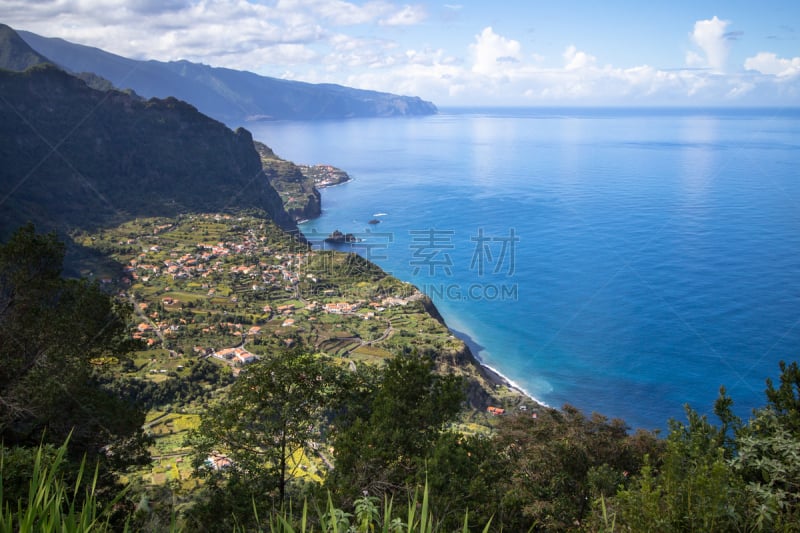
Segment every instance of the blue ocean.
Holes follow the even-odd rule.
[[[354,181],[323,191],[323,216],[300,226],[313,241],[337,229],[360,237],[353,249],[430,294],[450,327],[468,340],[479,358],[538,400],[556,408],[568,403],[586,411],[622,418],[633,428],[665,428],[669,418],[684,419],[684,404],[710,414],[720,386],[725,386],[741,416],[764,404],[765,379],[779,376],[778,361],[800,359],[800,110],[556,109],[444,109],[438,115],[419,118],[246,124],[247,128],[284,158],[306,164],[327,163],[346,170]]]

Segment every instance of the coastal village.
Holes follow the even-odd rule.
[[[95,265],[85,273],[130,302],[135,315],[130,335],[142,344],[125,373],[130,378],[164,385],[188,379],[200,361],[207,361],[234,378],[251,363],[284,349],[297,347],[328,356],[344,365],[377,364],[399,353],[431,354],[442,371],[461,373],[496,391],[495,397],[506,398],[503,405],[489,400],[464,423],[468,431],[479,431],[507,409],[526,400],[522,395],[500,384],[487,382],[467,360],[465,345],[431,314],[427,298],[413,286],[387,275],[375,265],[354,254],[310,249],[261,218],[223,214],[200,214],[171,219],[139,219],[100,233],[80,235],[77,241],[115,259],[116,265]],[[155,484],[171,479],[190,483],[192,475],[181,436],[195,424],[203,404],[182,402],[152,412],[147,428],[156,439],[153,470],[143,476]],[[325,464],[323,451],[318,459],[298,458],[310,475]],[[206,394],[216,395],[213,385],[208,384]]]
[[[117,242],[117,246],[139,250],[128,258],[120,282],[124,294],[134,305],[141,320],[132,335],[148,345],[186,354],[180,339],[200,338],[207,342],[191,346],[191,353],[215,357],[230,364],[235,368],[256,360],[261,348],[250,350],[246,346],[294,347],[302,337],[316,349],[327,353],[331,339],[348,339],[351,344],[334,350],[335,355],[343,356],[386,340],[393,334],[392,320],[381,316],[389,308],[406,306],[423,298],[419,290],[398,281],[388,290],[345,294],[328,279],[332,274],[336,277],[336,264],[319,260],[327,253],[308,250],[296,243],[269,242],[263,222],[256,226],[238,226],[244,220],[227,215],[194,215],[179,223],[151,224],[149,232]],[[181,232],[186,224],[192,224],[194,229],[203,224],[234,228],[226,240],[200,241],[192,243],[170,238],[173,233]],[[349,332],[332,332],[320,315],[334,315],[381,323],[377,335],[371,335],[360,326]],[[375,355],[389,355],[376,347],[371,350],[360,350]]]
[[[297,165],[304,176],[312,180],[315,187],[319,189],[343,184],[351,179],[345,171],[330,165],[321,164],[317,165]]]

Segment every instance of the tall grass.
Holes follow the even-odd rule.
[[[66,444],[58,448],[52,460],[46,459],[43,446],[39,446],[36,450],[27,496],[11,502],[6,498],[2,479],[0,479],[0,533],[22,532],[73,532],[102,531],[106,529],[107,523],[101,513],[95,497],[96,482],[98,473],[96,468],[92,478],[84,482],[86,467],[85,461],[81,464],[74,486],[67,486],[60,474],[65,461]],[[0,451],[0,473],[4,479],[8,467],[5,448]]]
[[[91,477],[87,477],[88,470],[85,458],[81,463],[75,481],[67,484],[62,474],[66,469],[67,441],[51,454],[46,453],[47,447],[41,445],[35,449],[31,474],[27,494],[12,501],[8,498],[3,484],[8,472],[19,466],[9,464],[10,455],[6,453],[6,447],[0,448],[0,533],[51,533],[106,532],[112,529],[109,523],[113,507],[125,495],[123,490],[114,501],[104,507],[99,504],[96,494],[99,469],[95,467]],[[126,524],[124,531],[129,530]]]
[[[5,447],[0,450],[0,533],[73,533],[94,532],[103,533],[114,530],[110,524],[110,512],[125,494],[123,490],[109,505],[101,506],[96,497],[98,467],[88,478],[86,460],[82,462],[74,482],[66,483],[62,474],[67,463],[65,442],[53,455],[46,454],[44,446],[39,446],[35,451],[31,477],[27,493],[14,501],[7,499],[2,480],[14,465],[9,465]],[[274,513],[262,518],[255,514],[256,528],[234,527],[234,531],[259,531],[268,533],[433,533],[440,530],[431,507],[427,483],[420,494],[417,490],[409,501],[405,517],[395,516],[393,501],[386,496],[381,503],[377,497],[365,496],[356,500],[353,515],[336,507],[329,494],[325,509],[315,509],[316,520],[312,520],[306,500],[299,517],[286,510]],[[468,514],[464,513],[463,532],[469,532]],[[173,521],[169,530],[176,533],[181,528]],[[491,520],[484,526],[483,533],[489,532]],[[130,531],[129,521],[123,527],[124,532]]]
[[[335,507],[329,494],[325,509],[316,509],[317,521],[313,523],[309,520],[308,503],[304,503],[300,516],[295,518],[285,510],[268,516],[266,524],[256,529],[265,533],[416,533],[433,533],[439,531],[438,523],[429,505],[429,492],[426,484],[422,492],[422,501],[417,490],[409,501],[407,513],[404,519],[393,515],[393,501],[385,496],[382,506],[378,505],[379,498],[367,496],[357,499],[354,503],[355,513],[351,514]],[[469,532],[468,513],[464,514],[463,533]],[[483,528],[483,533],[487,533],[491,526],[491,519]],[[237,528],[237,532],[246,530]]]

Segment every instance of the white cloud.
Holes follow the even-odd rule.
[[[359,5],[355,3],[342,0],[278,0],[275,8],[278,13],[301,13],[314,19],[325,21],[338,26],[346,26],[372,23],[383,17],[391,16],[395,13],[396,9],[390,2],[379,0],[369,1]]]
[[[486,27],[476,38],[476,42],[470,46],[473,57],[472,71],[478,74],[490,76],[503,75],[507,73],[507,64],[521,60],[521,45],[517,40],[507,39],[495,33],[491,27]]]
[[[413,6],[405,5],[403,9],[394,13],[390,16],[379,21],[379,25],[390,26],[408,26],[417,24],[426,19],[426,11],[420,6]]]
[[[120,0],[47,0],[36,3],[26,3],[26,9],[20,12],[18,23],[8,22],[12,25],[47,36],[56,36],[79,43],[98,47],[127,57],[166,60],[187,59],[222,66],[237,68],[242,67],[242,58],[250,54],[261,55],[260,61],[250,68],[258,68],[271,58],[279,45],[307,45],[327,38],[328,32],[317,23],[313,17],[300,13],[284,13],[270,7],[241,0],[202,0],[192,3],[170,2],[169,8],[157,12],[152,1],[133,4]],[[136,16],[131,12],[133,8],[150,10],[146,16]],[[54,10],[56,5],[62,6],[60,11],[47,18],[40,15]],[[294,52],[288,59],[298,55]]]
[[[348,82],[356,86],[396,92],[401,89],[412,94],[421,94],[435,102],[455,104],[474,102],[504,105],[513,102],[519,104],[544,105],[568,103],[582,105],[617,105],[692,104],[717,105],[721,102],[758,104],[764,103],[765,85],[746,75],[719,75],[705,69],[661,70],[645,64],[627,68],[622,68],[609,65],[599,66],[594,55],[573,46],[567,47],[560,58],[560,66],[545,66],[557,58],[544,58],[532,52],[525,52],[519,42],[496,33],[488,26],[475,39],[469,48],[472,62],[464,64],[441,50],[409,50],[389,69],[349,77]],[[700,58],[699,63],[705,65],[705,59]]]
[[[345,84],[354,87],[386,91],[403,94],[422,95],[435,101],[459,94],[468,94],[480,87],[471,82],[471,76],[460,67],[451,63],[436,61],[435,55],[429,56],[427,62],[418,54],[412,53],[413,61],[400,61],[392,68],[387,70],[375,69],[349,76],[344,80]]]
[[[756,85],[753,83],[748,83],[746,82],[739,85],[732,87],[728,93],[726,94],[726,98],[735,100],[740,98],[747,94],[756,88]]]
[[[336,34],[329,39],[330,44],[321,60],[326,66],[326,72],[346,72],[353,69],[370,68],[389,68],[398,63],[403,54],[399,52],[396,43],[386,40],[373,39],[352,37],[346,34]],[[314,81],[327,81],[323,79]]]
[[[271,47],[265,51],[269,53],[274,57],[278,57],[282,63],[291,64],[307,62],[312,62],[316,60],[320,57],[318,53],[306,46],[301,44],[284,43]],[[263,64],[269,57],[262,57],[259,63]],[[244,60],[242,64],[253,64],[250,60]],[[263,53],[259,51],[257,54],[261,55]]]
[[[685,64],[689,67],[700,67],[706,65],[704,58],[697,53],[693,51],[689,51],[686,53]]]
[[[125,3],[129,9],[134,12],[144,14],[160,13],[164,11],[177,11],[186,7],[190,3],[185,0],[131,0]]]
[[[597,58],[581,51],[578,51],[574,45],[570,45],[564,52],[563,57],[565,61],[565,69],[567,71],[586,68],[594,64]]]
[[[765,51],[747,58],[742,66],[751,72],[722,74],[734,39],[741,33],[728,31],[730,23],[716,17],[696,22],[690,35],[691,50],[685,51],[686,70],[661,70],[645,63],[632,65],[600,65],[590,49],[580,49],[566,41],[562,43],[540,43],[543,49],[525,49],[520,37],[497,33],[492,26],[470,31],[461,42],[451,33],[447,39],[431,38],[433,44],[402,39],[419,35],[414,26],[427,31],[443,21],[447,28],[455,29],[453,14],[472,10],[454,3],[437,6],[438,19],[428,22],[426,10],[410,0],[25,0],[1,0],[4,23],[44,35],[94,46],[128,57],[167,60],[182,59],[312,82],[330,82],[362,88],[418,95],[442,105],[477,104],[561,104],[600,105],[717,104],[722,101],[752,104],[786,102],[800,105],[800,57],[783,58]]]
[[[705,63],[714,70],[720,72],[724,72],[730,49],[730,40],[726,38],[726,29],[730,23],[729,21],[721,20],[715,15],[712,19],[697,21],[691,34],[691,39],[702,51],[705,55]],[[687,59],[694,61],[696,67],[696,61],[699,56],[696,54],[691,57],[687,55]]]
[[[762,74],[776,76],[780,78],[787,78],[800,75],[800,57],[795,57],[791,59],[778,58],[775,53],[761,52],[754,56],[746,59],[744,65],[745,69],[759,72]]]
[[[176,60],[183,59],[219,66],[250,70],[272,75],[288,70],[295,71],[298,63],[319,63],[330,52],[334,60],[341,55],[334,28],[362,24],[406,25],[415,24],[426,16],[421,8],[377,0],[358,3],[341,0],[279,0],[272,5],[240,0],[81,0],[43,0],[31,3],[27,0],[3,0],[14,15],[3,21],[14,27],[97,47],[121,55],[138,59]],[[375,64],[375,54],[385,53],[389,45],[350,37],[371,49],[368,55],[354,50],[343,65]],[[372,56],[359,61],[357,55]]]

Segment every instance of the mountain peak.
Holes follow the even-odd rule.
[[[31,48],[19,35],[15,30],[4,24],[0,24],[0,68],[13,71],[23,71],[35,65],[46,63],[51,63],[51,61]]]

